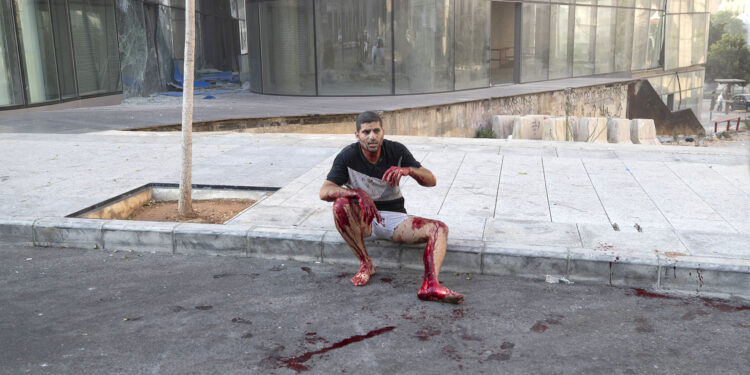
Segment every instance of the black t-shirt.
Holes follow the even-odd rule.
[[[374,202],[378,210],[383,211],[406,212],[404,205],[404,200],[399,186],[391,187],[381,180],[385,172],[392,166],[399,166],[403,167],[420,168],[420,164],[403,144],[384,139],[381,148],[381,154],[377,164],[370,163],[365,157],[358,142],[345,147],[337,156],[326,179],[338,185],[345,185],[353,189],[360,189],[366,192]]]

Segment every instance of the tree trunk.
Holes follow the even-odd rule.
[[[185,38],[183,79],[182,132],[182,158],[178,207],[179,216],[188,217],[196,216],[192,207],[192,124],[193,106],[194,72],[195,26],[195,0],[185,0]]]

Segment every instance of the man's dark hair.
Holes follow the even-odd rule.
[[[356,132],[359,132],[363,123],[378,122],[380,125],[382,129],[383,127],[382,118],[376,113],[372,111],[365,111],[359,115],[356,121]]]

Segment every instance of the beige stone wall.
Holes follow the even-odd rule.
[[[569,104],[569,116],[584,117],[626,117],[628,84],[618,84],[608,86],[599,86],[573,89],[568,92],[564,91],[549,92],[512,97],[491,99],[446,105],[389,112],[384,114],[384,121],[390,134],[427,136],[466,137],[473,137],[479,127],[491,127],[493,115],[530,115],[534,114],[554,116],[566,116],[566,99]]]
[[[492,115],[533,115],[566,116],[566,99],[570,107],[568,116],[585,117],[607,117],[626,118],[628,83],[572,89],[568,91],[549,92],[510,97],[490,99],[385,112],[383,116],[386,134],[401,135],[457,137],[474,137],[479,127],[492,128]],[[231,130],[256,133],[277,133],[344,134],[353,133],[357,114],[277,118],[264,118],[233,120],[194,124],[194,131],[214,131]],[[176,130],[162,127],[158,130]]]

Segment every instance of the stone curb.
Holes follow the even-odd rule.
[[[203,255],[270,258],[284,260],[331,262],[355,265],[359,263],[336,231],[301,228],[237,225],[150,222],[45,217],[36,219],[22,217],[0,218],[0,243],[12,245],[32,245],[42,247],[71,247],[87,249],[121,250],[190,255]],[[510,244],[506,242],[449,239],[447,255],[442,270],[449,272],[460,272],[493,275],[509,275],[542,280],[548,275],[559,277],[564,276],[572,282],[629,287],[640,287],[697,292],[728,293],[746,297],[750,296],[750,260],[725,257],[704,257],[688,255],[668,257],[658,252],[637,252],[617,255],[591,248],[547,245],[541,246]],[[367,249],[377,266],[423,270],[422,245],[400,245],[387,241],[367,241]]]

